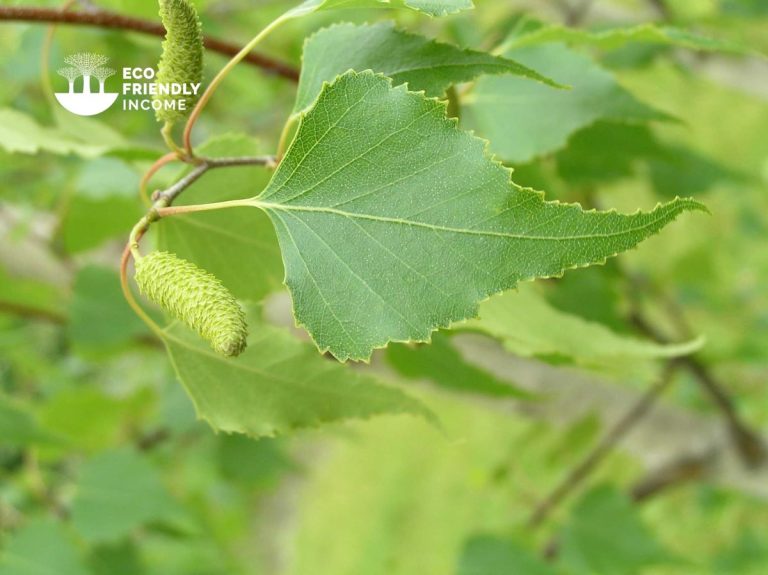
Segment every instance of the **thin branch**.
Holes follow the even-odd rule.
[[[650,411],[660,396],[672,382],[677,360],[672,360],[667,365],[658,381],[647,391],[638,400],[607,432],[588,454],[575,466],[534,510],[529,519],[528,526],[534,528],[542,524],[556,507],[580,486],[600,464],[626,436]]]
[[[173,437],[169,428],[162,427],[141,436],[136,440],[135,444],[138,449],[142,451],[150,451]]]
[[[708,471],[713,456],[712,452],[701,455],[686,455],[674,460],[658,469],[650,472],[636,483],[629,491],[629,496],[636,504],[641,504],[665,492],[669,489],[688,483],[702,479]],[[560,551],[560,537],[556,535],[549,539],[543,548],[541,554],[544,559],[551,561],[556,559]]]
[[[267,155],[263,156],[226,157],[212,158],[199,158],[211,168],[252,165],[259,166],[263,166],[272,169],[277,168],[277,158],[273,155]]]
[[[102,9],[74,12],[52,8],[11,6],[0,6],[0,21],[13,21],[88,26],[110,29],[120,29],[160,37],[165,37],[165,30],[160,22],[137,18]],[[251,52],[244,57],[244,61],[260,68],[266,72],[297,82],[300,72],[291,65],[257,53]],[[204,36],[204,45],[208,50],[229,56],[234,56],[241,50],[241,46],[218,38]]]
[[[725,387],[721,384],[696,354],[679,358],[679,363],[689,371],[710,397],[725,419],[733,442],[745,464],[752,468],[758,467],[764,463],[768,454],[762,439],[758,433],[750,428],[741,418],[734,404]],[[669,339],[647,320],[639,310],[635,309],[629,316],[631,323],[642,333],[660,343],[669,343]]]
[[[271,22],[258,33],[225,64],[210,81],[187,117],[183,132],[183,144],[186,155],[190,158],[194,158],[194,152],[192,144],[192,130],[207,104],[219,86],[230,72],[265,38],[284,23],[294,17],[291,10],[286,12]]]
[[[564,22],[567,26],[574,27],[580,26],[589,13],[590,9],[592,8],[593,0],[581,0],[581,2],[576,2],[572,3],[567,0],[555,0],[555,4],[560,11]]]
[[[665,0],[648,0],[648,2],[652,7],[659,15],[659,16],[665,20],[669,20],[672,19],[672,15],[668,6],[667,5]]]
[[[151,201],[147,192],[147,188],[153,176],[164,166],[175,161],[179,160],[178,155],[174,152],[170,152],[157,159],[144,174],[141,179],[139,185],[139,194],[142,201],[147,208],[151,207]]]
[[[6,301],[0,301],[0,313],[7,312],[13,315],[31,319],[42,320],[50,323],[59,324],[64,324],[66,320],[65,316],[49,310]]]
[[[275,156],[254,156],[252,157],[234,157],[212,158],[195,158],[199,163],[185,176],[164,191],[158,191],[152,195],[152,200],[156,203],[162,199],[162,207],[168,206],[187,188],[209,170],[218,168],[227,167],[252,165],[257,166],[263,166],[272,169],[276,166],[276,160]]]
[[[186,189],[202,176],[206,172],[211,168],[208,164],[201,164],[196,166],[186,175],[164,191],[158,191],[153,194],[151,199],[155,205],[162,200],[167,205],[171,203]]]
[[[652,471],[638,481],[630,490],[630,496],[634,502],[641,503],[673,487],[701,479],[708,471],[713,453],[709,453],[692,455],[688,454],[672,461],[658,469]]]

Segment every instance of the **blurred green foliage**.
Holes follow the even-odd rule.
[[[488,302],[515,316],[515,324],[492,312],[499,330],[515,326],[514,338],[489,328],[435,336],[431,346],[394,345],[376,354],[370,366],[339,367],[270,319],[293,323],[279,297],[284,273],[274,234],[256,209],[236,218],[229,211],[189,216],[163,225],[157,242],[213,272],[239,297],[268,295],[253,366],[279,362],[257,381],[203,354],[181,336],[167,340],[198,405],[185,394],[160,342],[130,310],[120,292],[116,269],[129,228],[144,211],[138,196],[138,179],[163,149],[153,114],[110,110],[96,118],[78,118],[59,109],[45,88],[66,53],[85,50],[110,54],[115,66],[156,66],[160,39],[116,30],[59,26],[44,66],[46,26],[0,21],[0,406],[0,575],[395,575],[764,574],[768,560],[766,471],[719,468],[638,504],[627,495],[665,445],[635,445],[611,454],[582,488],[539,529],[525,527],[532,510],[605,432],[610,417],[597,411],[570,416],[561,404],[547,415],[550,391],[529,385],[554,369],[558,378],[610,381],[629,407],[634,389],[650,386],[664,363],[664,347],[645,340],[630,316],[639,310],[673,342],[707,340],[697,357],[726,385],[739,413],[757,431],[768,426],[768,249],[768,65],[759,52],[768,52],[768,9],[762,0],[690,1],[595,0],[577,26],[598,30],[664,18],[666,24],[746,48],[743,53],[699,52],[636,39],[602,46],[581,33],[554,43],[512,48],[507,54],[576,90],[559,91],[512,76],[487,77],[457,89],[461,125],[490,140],[490,149],[516,169],[515,182],[547,190],[549,198],[629,212],[687,194],[705,202],[713,216],[687,219],[607,265],[576,271]],[[263,51],[299,66],[305,37],[333,22],[395,20],[403,29],[471,49],[492,50],[516,33],[575,17],[558,2],[511,3],[476,0],[476,10],[435,20],[411,11],[329,11],[291,22],[265,42]],[[228,78],[195,129],[210,157],[272,152],[294,105],[296,85],[243,64]],[[294,3],[281,0],[203,0],[196,2],[205,33],[242,43]],[[267,175],[256,167],[212,171],[189,189],[181,204],[254,196],[267,185]],[[680,374],[664,405],[688,421],[718,422],[720,415],[690,375]],[[256,439],[212,431],[200,415],[227,429],[225,402],[252,418],[251,434],[309,428],[284,437]],[[155,0],[98,0],[98,7],[157,20]],[[421,412],[420,399],[439,420],[397,414],[315,428],[320,421],[389,410]],[[662,444],[699,444],[672,425],[659,430]],[[226,398],[205,379],[212,372],[238,387],[240,395]],[[178,166],[160,170],[152,189],[169,185],[184,173]],[[208,51],[203,81],[209,81],[226,59]],[[59,2],[0,2],[0,6],[59,6]]]

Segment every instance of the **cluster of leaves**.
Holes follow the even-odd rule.
[[[104,122],[67,116],[36,94],[37,74],[23,53],[40,54],[44,39],[40,29],[17,30],[3,42],[20,48],[0,73],[23,81],[0,92],[0,167],[6,204],[1,213],[0,285],[2,476],[0,520],[8,533],[0,560],[0,575],[54,571],[63,575],[221,573],[451,573],[466,574],[760,572],[768,550],[755,532],[766,511],[737,490],[693,487],[638,509],[622,492],[643,470],[635,460],[615,455],[601,472],[600,485],[584,494],[543,534],[523,529],[527,512],[602,432],[601,417],[572,415],[564,428],[497,408],[546,404],[525,370],[556,369],[559,377],[600,377],[635,386],[650,384],[668,359],[697,352],[731,378],[750,420],[764,423],[768,410],[758,391],[768,346],[749,334],[764,331],[768,258],[750,247],[766,233],[764,177],[768,120],[762,98],[682,68],[695,52],[736,67],[755,58],[741,44],[683,30],[758,16],[748,2],[729,1],[715,14],[679,14],[691,27],[633,25],[593,31],[548,23],[496,2],[472,12],[466,0],[309,0],[291,10],[292,32],[271,40],[282,53],[302,57],[298,88],[239,69],[224,88],[231,96],[211,101],[198,131],[215,135],[222,125],[244,126],[243,132],[213,136],[195,151],[205,157],[251,156],[271,151],[286,118],[299,125],[275,174],[256,166],[209,171],[184,192],[177,205],[251,199],[248,207],[170,217],[154,224],[145,241],[210,271],[248,308],[249,348],[236,360],[221,358],[183,325],[170,324],[159,342],[123,301],[113,263],[127,231],[143,212],[136,194],[140,174],[161,152],[147,143],[153,118],[109,111]],[[239,24],[218,16],[201,9],[205,31],[248,34],[274,16],[268,10],[247,10]],[[119,34],[99,32],[90,37],[96,50],[156,58],[160,50]],[[685,218],[640,249],[590,270],[564,271],[605,261],[651,236],[701,200],[716,216]],[[677,344],[658,343],[635,331],[627,316],[639,309],[658,322]],[[695,386],[682,377],[677,407],[698,410],[704,405]],[[691,330],[665,320],[671,302],[690,317]],[[62,53],[83,49],[82,37],[58,33]],[[293,323],[288,305],[314,341],[277,324]],[[154,182],[169,185],[186,172],[166,168]],[[138,15],[155,16],[158,8],[148,1],[129,6]],[[342,365],[316,348],[343,360],[373,359],[372,366]],[[554,560],[541,559],[540,548],[554,545]],[[301,430],[290,442],[266,438]],[[632,215],[580,208],[611,206]],[[421,14],[451,17],[426,24]],[[742,304],[723,315],[724,301]],[[211,72],[223,62],[205,57]]]

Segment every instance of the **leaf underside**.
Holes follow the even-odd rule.
[[[702,207],[691,199],[676,199],[647,213],[584,212],[579,206],[545,202],[541,193],[512,184],[509,170],[485,155],[485,142],[457,129],[455,121],[446,119],[444,104],[401,87],[393,88],[389,79],[371,72],[348,72],[323,89],[312,109],[304,115],[296,137],[268,186],[253,204],[266,210],[277,230],[297,322],[306,327],[322,352],[327,350],[340,360],[366,360],[374,349],[393,341],[428,341],[433,330],[476,315],[478,302],[525,279],[558,276],[569,268],[591,265],[632,247],[674,219],[680,212]]]
[[[600,120],[642,123],[654,120],[672,120],[670,116],[640,101],[618,84],[613,75],[585,55],[574,51],[561,44],[555,43],[530,46],[509,51],[505,55],[570,86],[571,90],[556,90],[512,76],[492,76],[479,79],[464,108],[469,124],[490,140],[492,151],[508,162],[523,163],[563,148],[572,134]]]
[[[418,402],[394,387],[381,384],[375,379],[318,356],[312,346],[298,341],[285,331],[263,323],[254,312],[248,319],[250,334],[246,351],[238,358],[228,359],[216,354],[203,342],[182,325],[174,324],[166,329],[164,338],[166,346],[179,378],[194,402],[198,415],[215,429],[229,433],[243,433],[254,437],[274,435],[352,418],[367,418],[375,415],[408,413],[433,418],[430,412]]]
[[[481,304],[478,319],[467,322],[466,327],[478,330],[499,339],[513,354],[524,357],[536,357],[557,356],[590,367],[624,366],[640,360],[678,357],[697,351],[703,343],[701,339],[675,344],[661,344],[614,332],[600,323],[587,321],[577,316],[563,312],[550,305],[545,298],[532,289],[534,284],[522,284],[518,289],[490,299]]]
[[[424,90],[427,96],[442,96],[449,85],[470,81],[483,74],[510,74],[557,86],[554,82],[516,61],[482,52],[466,50],[396,29],[391,21],[371,25],[337,24],[321,30],[306,40],[304,48],[302,71],[293,113],[300,112],[308,108],[319,93],[325,81],[330,81],[350,69],[360,71],[369,69],[389,76],[395,85],[407,83],[412,91]]]

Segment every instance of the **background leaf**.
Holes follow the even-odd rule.
[[[0,444],[16,446],[20,446],[40,444],[44,445],[57,443],[62,439],[39,423],[32,413],[21,405],[17,405],[6,397],[0,396]]]
[[[179,377],[196,406],[198,416],[206,420],[214,429],[230,433],[242,433],[253,436],[267,436],[352,418],[365,418],[386,413],[431,416],[421,404],[395,388],[383,385],[371,377],[358,374],[350,369],[320,357],[311,346],[297,341],[284,331],[263,323],[254,313],[248,319],[250,334],[246,351],[236,359],[227,359],[215,354],[184,327],[177,324],[166,330],[165,342]]]
[[[159,247],[197,265],[218,277],[237,298],[256,302],[281,287],[284,273],[278,245],[273,229],[265,215],[254,210],[226,211],[191,214],[165,219],[157,227],[160,233]],[[243,166],[232,169],[211,170],[186,191],[178,205],[223,201],[251,196],[255,187],[259,189],[267,185],[270,173],[263,167]],[[259,155],[263,152],[254,140],[240,135],[224,135],[199,147],[199,153],[209,157]]]
[[[59,575],[90,575],[78,548],[70,535],[62,525],[52,521],[39,519],[32,521],[11,537],[2,553],[0,560],[0,575],[40,575],[52,573]]]
[[[91,349],[108,349],[128,342],[141,335],[148,335],[148,329],[128,305],[123,296],[118,273],[110,269],[96,266],[86,266],[80,270],[76,278],[70,308],[70,317],[69,332],[73,342]]]
[[[304,47],[302,69],[294,110],[294,114],[306,110],[321,91],[323,82],[331,82],[339,75],[349,70],[363,71],[370,69],[392,78],[394,85],[407,83],[410,91],[424,90],[427,96],[439,97],[453,84],[470,81],[483,74],[511,74],[550,84],[555,83],[517,62],[487,53],[463,49],[396,29],[394,23],[384,22],[371,25],[338,24],[321,30],[308,38]]]
[[[479,133],[491,141],[491,149],[505,161],[522,163],[562,148],[573,133],[601,119],[629,122],[645,122],[651,120],[669,120],[670,116],[640,101],[619,85],[611,74],[586,56],[557,43],[531,46],[507,51],[505,55],[539,71],[560,83],[571,86],[571,90],[557,90],[509,76],[482,78],[466,100],[470,127],[476,127]]]
[[[607,50],[613,50],[629,44],[644,43],[680,47],[693,50],[742,54],[751,52],[751,50],[742,45],[725,40],[704,36],[691,31],[670,26],[661,26],[654,24],[641,24],[641,25],[593,30],[566,27],[559,25],[544,25],[516,36],[507,45],[511,48],[517,48],[544,43],[563,42],[573,45],[585,44]]]
[[[633,360],[676,357],[689,354],[701,348],[704,341],[700,339],[674,345],[664,345],[630,336],[618,334],[597,323],[586,321],[576,316],[564,313],[551,306],[528,285],[520,285],[517,291],[511,291],[491,298],[480,305],[479,319],[468,322],[466,326],[471,329],[476,329],[500,339],[508,350],[523,357],[552,356],[571,360],[586,366],[625,367],[628,360]]]
[[[401,374],[410,379],[428,379],[440,386],[450,389],[502,398],[507,397],[518,398],[531,397],[527,393],[516,388],[510,383],[501,381],[489,373],[465,361],[457,349],[452,345],[450,337],[444,333],[435,333],[428,345],[394,344],[389,346],[386,353],[388,362]]]
[[[462,554],[456,575],[555,575],[556,571],[533,553],[516,544],[512,540],[488,535],[477,535],[468,540]]]
[[[610,573],[618,575],[639,574],[646,567],[670,560],[671,556],[648,530],[642,522],[637,511],[626,497],[611,487],[599,487],[586,494],[571,512],[570,519],[562,533],[562,563],[575,573]]]
[[[72,505],[72,519],[75,529],[87,540],[93,542],[112,542],[127,535],[137,528],[149,522],[175,519],[178,515],[178,508],[163,485],[158,474],[147,460],[130,449],[120,449],[95,456],[83,465],[77,487],[77,493]]]

